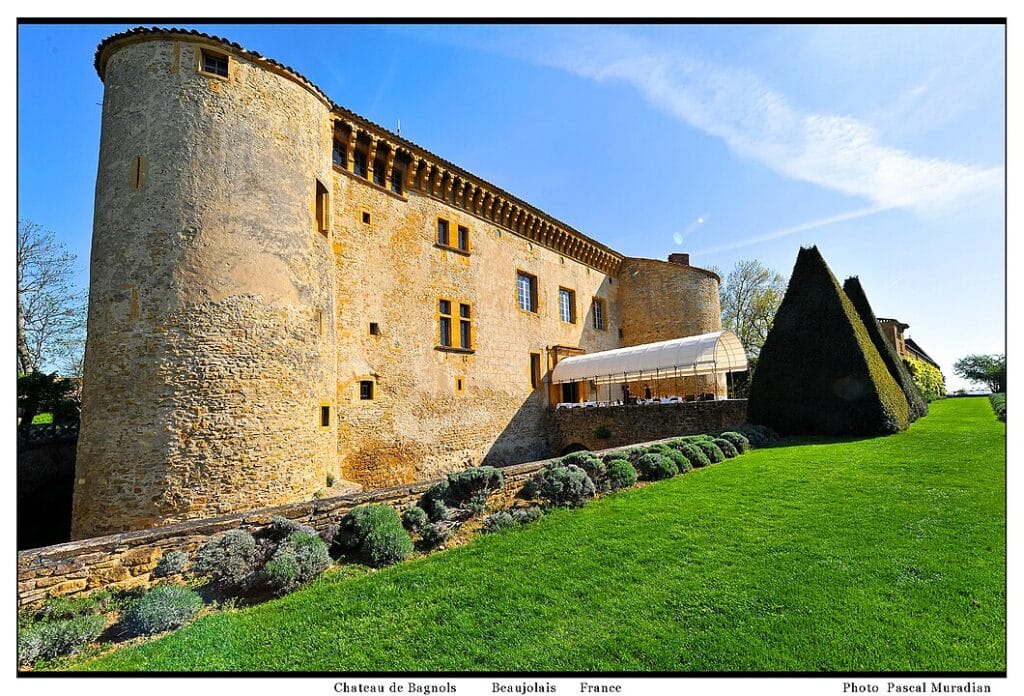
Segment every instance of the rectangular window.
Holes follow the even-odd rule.
[[[606,330],[605,319],[605,307],[604,300],[594,297],[592,304],[592,309],[593,327],[598,330]]]
[[[576,323],[576,312],[575,293],[573,290],[565,288],[559,288],[559,309],[561,320],[567,323]]]
[[[317,229],[326,236],[329,229],[329,207],[328,192],[325,186],[317,179],[315,184],[316,194],[316,199],[315,210]]]
[[[452,346],[451,337],[451,302],[448,300],[441,299],[438,306],[439,322],[439,345],[446,347]]]
[[[457,229],[457,248],[463,251],[469,251],[469,231],[467,227],[459,225]]]
[[[223,77],[228,77],[228,58],[226,55],[214,53],[203,49],[201,50],[202,58],[202,68],[204,72]]]
[[[449,224],[447,220],[438,217],[437,224],[437,244],[444,246],[449,246]]]
[[[330,428],[330,405],[320,405],[320,428]]]
[[[379,324],[376,322],[370,322],[369,327],[369,331],[370,335],[379,336],[380,334]]]
[[[361,177],[366,178],[367,174],[367,155],[365,151],[356,149],[353,155],[353,173]]]
[[[519,308],[525,311],[533,312],[537,312],[537,280],[535,276],[520,271],[517,274],[517,295]]]
[[[362,222],[365,224],[370,224],[371,220],[371,215],[368,211],[363,211],[362,214]]]
[[[332,156],[332,160],[334,165],[343,169],[347,168],[347,149],[345,144],[336,139],[333,141]]]
[[[460,394],[464,392],[464,377],[456,377],[456,392]]]
[[[398,166],[394,166],[392,170],[390,183],[391,191],[399,195],[403,195],[403,184],[405,173],[404,169],[399,168]]]
[[[472,348],[471,306],[467,304],[460,304],[460,318],[459,322],[460,328],[460,347],[468,350]]]
[[[385,177],[386,161],[383,159],[379,158],[374,161],[373,178],[373,182],[382,187],[385,185]]]
[[[360,400],[373,400],[374,396],[374,384],[372,380],[364,380],[359,382],[360,388]]]
[[[541,355],[538,353],[530,353],[530,371],[531,387],[535,389],[539,388],[541,384]]]

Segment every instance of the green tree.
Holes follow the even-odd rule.
[[[19,373],[29,374],[47,368],[62,367],[66,373],[75,374],[80,365],[84,344],[85,316],[85,295],[73,286],[73,276],[76,257],[54,238],[53,233],[30,221],[19,221],[17,232],[17,364]]]
[[[74,394],[76,387],[74,380],[59,377],[56,373],[44,373],[35,371],[19,376],[17,382],[17,401],[22,425],[30,425],[37,414],[49,412],[53,413],[54,422],[64,422],[78,420],[79,404]]]
[[[735,333],[743,344],[749,357],[756,357],[760,352],[785,293],[787,284],[783,275],[766,267],[757,260],[742,260],[737,262],[732,270],[719,286],[719,290],[723,327]]]
[[[916,386],[927,401],[943,398],[946,394],[946,387],[942,373],[931,364],[916,359],[910,356],[905,356],[902,361],[910,372]]]
[[[1006,362],[1004,354],[971,354],[960,359],[953,366],[954,373],[967,381],[985,386],[994,393],[1002,393],[1006,391]]]

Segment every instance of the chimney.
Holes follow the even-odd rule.
[[[685,266],[689,266],[689,253],[671,253],[668,257],[668,262],[674,263]]]

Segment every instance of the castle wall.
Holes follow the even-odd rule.
[[[719,279],[711,272],[684,264],[650,259],[628,258],[622,263],[619,297],[623,333],[622,346],[630,346],[688,336],[721,331],[721,313],[718,291]],[[643,396],[645,386],[650,386],[652,392],[665,396],[680,396],[709,393],[724,397],[726,393],[726,379],[725,374],[717,376],[704,376],[677,378],[662,380],[646,380],[628,384],[633,396]]]
[[[414,190],[399,198],[339,170],[335,178],[336,225],[339,422],[338,439],[339,475],[370,487],[392,485],[438,475],[474,464],[506,465],[539,458],[546,455],[546,430],[548,347],[560,344],[596,351],[617,347],[620,322],[616,281],[597,270],[523,238],[483,218]],[[438,299],[452,300],[453,332],[457,338],[458,303],[470,303],[473,320],[473,353],[438,350]],[[467,255],[435,246],[438,216],[448,220],[452,236],[461,224],[469,229],[471,252]],[[536,277],[539,300],[536,314],[519,309],[516,293],[518,269]],[[561,321],[558,304],[559,287],[575,291],[577,311],[574,325]],[[606,299],[606,330],[593,329],[590,307],[594,296]],[[529,353],[540,353],[545,383],[532,389]],[[359,380],[375,379],[375,400],[359,400]],[[380,336],[369,335],[369,322],[379,323]],[[462,394],[457,391],[456,378],[464,379]],[[370,224],[363,223],[363,212],[370,212]]]
[[[91,268],[91,289],[72,536],[78,538],[308,497],[321,486],[334,458],[336,432],[319,428],[319,404],[335,399],[335,351],[330,331],[320,335],[315,311],[333,314],[334,268],[328,240],[316,231],[314,217],[315,178],[331,182],[329,106],[299,84],[242,59],[221,44],[209,45],[231,57],[228,78],[199,73],[201,41],[148,40],[124,43],[107,60]]]

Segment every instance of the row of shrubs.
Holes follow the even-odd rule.
[[[413,551],[415,534],[424,550],[441,546],[466,522],[484,512],[489,497],[506,486],[502,470],[485,466],[453,472],[399,512],[389,505],[364,505],[355,508],[322,533],[281,516],[256,535],[244,529],[230,530],[209,538],[191,558],[181,550],[165,553],[152,573],[156,577],[183,576],[190,587],[163,583],[143,593],[112,594],[100,593],[75,599],[51,598],[36,613],[19,618],[19,664],[76,653],[108,631],[106,614],[118,610],[121,616],[109,630],[112,635],[149,636],[185,625],[196,616],[206,599],[243,598],[254,600],[286,594],[310,582],[329,568],[336,558],[362,562],[377,568],[401,562]],[[656,481],[708,465],[773,442],[778,437],[768,428],[744,426],[720,434],[683,437],[646,447],[638,447],[600,457],[588,452],[573,453],[547,464],[525,484],[520,497],[540,504],[492,513],[482,521],[481,531],[487,535],[530,523],[544,514],[544,506],[581,506],[596,495],[631,487],[639,480]]]
[[[992,393],[989,397],[990,402],[998,420],[1005,422],[1006,420],[1006,393]]]

